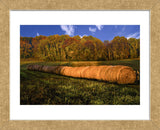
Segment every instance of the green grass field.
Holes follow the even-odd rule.
[[[35,71],[30,71],[26,69],[27,65],[32,64],[51,65],[55,66],[59,65],[74,66],[97,65],[126,65],[131,67],[135,70],[139,71],[140,67],[140,59],[125,59],[127,60],[113,61],[87,61],[89,62],[82,61],[60,62],[46,62],[38,61],[30,60],[32,61],[21,60],[20,71],[20,104],[23,105],[65,105],[69,104],[74,105],[140,105],[140,83],[136,82],[135,84],[129,85],[120,85],[106,82],[102,81],[75,78],[58,75],[54,74],[46,73]]]

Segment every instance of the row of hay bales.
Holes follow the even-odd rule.
[[[57,74],[67,76],[82,78],[93,79],[101,80],[115,83],[122,84],[133,84],[136,80],[136,74],[134,70],[131,67],[119,65],[115,66],[89,66],[77,67],[59,66],[52,66],[34,65],[30,65],[26,68],[29,70],[38,71],[44,72]]]

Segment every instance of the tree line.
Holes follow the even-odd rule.
[[[101,61],[106,60],[114,60],[132,58],[136,58],[140,56],[140,39],[139,39],[132,38],[128,39],[124,37],[115,36],[113,40],[109,41],[107,40],[103,42],[99,39],[95,37],[91,36],[83,36],[82,38],[79,36],[70,37],[69,35],[58,35],[44,36],[40,35],[33,38],[31,37],[20,37],[20,57],[23,58],[34,58],[43,60],[48,61],[71,61],[69,60],[76,61],[90,61],[97,60]]]

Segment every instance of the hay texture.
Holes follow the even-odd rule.
[[[82,78],[93,79],[101,80],[110,82],[114,83],[123,84],[133,84],[136,80],[136,74],[134,70],[131,67],[119,65],[115,66],[91,66],[77,67],[59,66],[52,66],[34,65],[29,65],[27,68],[28,70],[39,71],[50,73],[52,73],[67,76]]]

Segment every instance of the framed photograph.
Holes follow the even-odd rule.
[[[2,56],[1,59],[2,63],[1,70],[2,75],[1,90],[1,123],[0,128],[5,129],[28,129],[32,128],[53,129],[92,129],[96,128],[103,129],[107,128],[114,129],[138,129],[143,129],[147,128],[154,129],[159,129],[159,109],[158,94],[159,90],[158,85],[158,54],[159,27],[158,23],[159,19],[159,2],[145,2],[135,1],[135,4],[131,6],[131,2],[123,2],[119,3],[107,1],[100,2],[92,1],[93,7],[89,6],[89,2],[78,2],[61,3],[56,1],[47,3],[35,1],[32,5],[28,2],[23,2],[19,1],[17,5],[11,1],[1,2],[1,47]],[[52,8],[48,5],[54,5]]]

